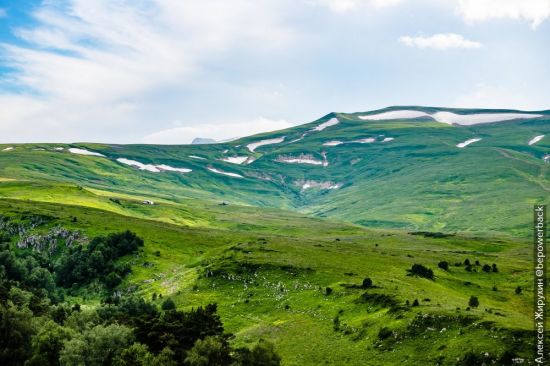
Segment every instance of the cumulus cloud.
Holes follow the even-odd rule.
[[[162,144],[175,144],[190,143],[195,137],[210,138],[220,141],[239,137],[243,137],[259,133],[279,130],[288,128],[294,125],[285,120],[274,120],[262,117],[255,119],[256,120],[236,122],[223,122],[212,124],[204,124],[197,126],[178,126],[182,123],[175,121],[175,127],[155,132],[150,134],[144,138],[143,142],[147,143]]]
[[[459,0],[458,7],[459,14],[468,22],[476,22],[500,18],[506,18],[525,21],[529,23],[534,30],[537,27],[548,18],[550,17],[550,0]]]
[[[410,47],[427,48],[437,49],[441,50],[454,48],[473,49],[483,47],[480,42],[468,40],[461,35],[452,33],[442,33],[440,34],[435,34],[431,36],[403,36],[399,38],[400,42]]]

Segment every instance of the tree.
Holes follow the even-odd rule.
[[[34,332],[32,324],[32,312],[26,307],[19,309],[11,303],[6,306],[0,304],[0,364],[5,365],[21,365],[29,356],[31,336]]]
[[[192,349],[188,352],[184,362],[185,365],[190,366],[225,366],[231,363],[230,349],[228,343],[223,339],[210,336],[202,340],[198,339]]]
[[[117,287],[122,281],[122,279],[118,274],[114,272],[110,272],[105,278],[105,284],[109,289],[113,289]]]
[[[498,269],[496,264],[494,262],[492,265],[492,272],[496,272],[494,273],[498,272]]]
[[[176,308],[175,302],[170,298],[168,298],[163,302],[161,307],[163,311],[175,310]]]
[[[467,257],[467,259],[465,259],[464,264],[466,266],[467,266],[471,265],[470,261]]]
[[[446,261],[441,261],[438,263],[438,267],[443,270],[448,271],[449,265],[450,264]]]
[[[32,342],[33,355],[26,365],[59,365],[59,358],[64,342],[68,340],[73,336],[73,332],[69,329],[61,326],[49,319],[44,325],[42,325],[38,333],[33,337]]]
[[[123,350],[127,348],[133,341],[133,336],[132,329],[122,325],[112,324],[107,326],[102,325],[98,325],[69,340],[64,343],[64,347],[60,355],[60,361],[61,365],[79,365],[84,364],[88,366],[112,365],[114,359],[119,357]]]
[[[477,297],[475,296],[471,296],[469,300],[468,306],[475,308],[479,306],[479,301]]]
[[[518,286],[515,290],[515,292],[518,296],[519,295],[522,293],[522,287]]]
[[[434,275],[432,270],[420,264],[413,264],[411,268],[412,269],[406,270],[410,273],[407,275],[426,278],[432,280],[434,279]]]
[[[264,340],[260,339],[260,341],[256,344],[252,350],[245,348],[240,348],[235,351],[234,362],[232,366],[279,366],[281,362],[281,357],[276,352],[273,344]]]
[[[483,271],[487,273],[490,273],[492,268],[491,267],[490,265],[486,264],[484,264],[482,268]]]
[[[415,307],[419,306],[419,303],[418,299],[415,299],[412,304],[413,307]]]

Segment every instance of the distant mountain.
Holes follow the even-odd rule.
[[[27,182],[38,181],[68,183],[104,191],[116,190],[156,201],[160,199],[178,200],[192,198],[289,209],[319,216],[331,217],[371,227],[402,228],[413,230],[456,231],[499,231],[525,236],[532,218],[531,207],[536,202],[548,202],[550,187],[550,111],[528,112],[511,110],[460,109],[406,106],[359,113],[331,113],[314,122],[283,130],[242,138],[231,142],[211,144],[210,139],[195,139],[194,145],[168,146],[158,145],[46,144],[0,145],[0,182],[14,179]],[[21,192],[4,183],[0,188],[0,195],[11,197]],[[84,156],[82,149],[94,154]]]
[[[209,138],[205,138],[197,137],[193,139],[192,143],[193,145],[208,144],[215,144],[216,142],[216,140]]]

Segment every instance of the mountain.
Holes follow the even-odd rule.
[[[509,110],[472,110],[407,106],[360,113],[331,113],[309,124],[211,145],[17,144],[0,145],[0,313],[2,332],[18,342],[0,342],[6,364],[41,363],[107,352],[103,344],[113,337],[108,357],[126,357],[131,364],[151,364],[154,357],[165,357],[164,364],[184,365],[183,358],[203,335],[203,323],[224,324],[213,333],[227,340],[234,356],[265,341],[273,343],[275,351],[264,345],[259,355],[278,353],[284,365],[464,365],[521,363],[530,357],[535,346],[532,325],[533,303],[531,226],[533,203],[548,203],[550,111],[528,112]],[[57,347],[43,346],[53,339]]]
[[[547,200],[549,188],[550,111],[528,112],[513,110],[452,109],[405,106],[360,113],[331,113],[313,122],[284,130],[246,137],[231,142],[212,145],[112,145],[87,143],[69,144],[16,144],[0,146],[0,179],[69,183],[93,189],[139,195],[155,201],[159,199],[178,200],[194,198],[265,207],[283,208],[322,217],[330,217],[370,227],[401,228],[412,230],[494,232],[528,235],[527,225],[531,219],[531,205]],[[3,196],[14,197],[18,194],[4,184],[0,191]]]
[[[206,144],[215,144],[216,142],[216,140],[209,138],[195,137],[197,138],[194,138],[191,144],[195,145]]]

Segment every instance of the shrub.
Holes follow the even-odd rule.
[[[471,296],[468,303],[469,306],[474,308],[479,306],[479,301],[477,297],[475,296]]]
[[[519,286],[515,289],[515,293],[518,295],[522,293],[522,287]]]
[[[494,273],[498,272],[498,269],[496,264],[494,262],[492,265],[492,272],[496,272]]]
[[[380,329],[378,333],[378,337],[380,340],[384,340],[388,338],[393,335],[393,334],[392,330],[386,327],[384,327]]]
[[[373,281],[369,278],[368,277],[364,279],[362,283],[362,288],[364,289],[371,288],[373,285]]]
[[[450,264],[446,261],[441,261],[438,263],[438,267],[443,270],[448,271],[449,265]]]
[[[434,279],[434,275],[432,270],[420,264],[412,264],[414,265],[410,268],[412,269],[407,270],[411,276],[415,276],[425,278],[432,280]]]
[[[467,259],[465,259],[464,264],[466,266],[467,266],[471,265],[470,261],[467,257]]]
[[[491,272],[491,266],[487,265],[489,264],[484,264],[482,268],[483,271],[487,273]]]
[[[176,309],[176,306],[174,301],[170,298],[168,298],[163,302],[161,306],[162,310],[167,311]]]
[[[418,299],[415,299],[412,304],[413,307],[415,307],[419,306],[419,303]]]
[[[326,295],[328,295],[332,294],[333,290],[332,288],[328,287],[326,287],[325,292]]]

